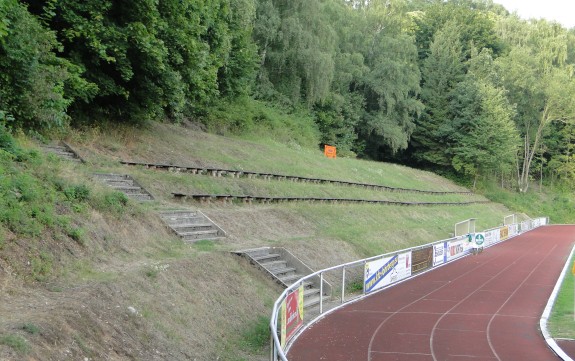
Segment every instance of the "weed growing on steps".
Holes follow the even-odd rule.
[[[128,197],[124,193],[117,191],[107,192],[103,194],[98,194],[93,197],[90,202],[93,207],[103,213],[109,213],[117,216],[121,216],[125,213],[126,207],[128,204]]]

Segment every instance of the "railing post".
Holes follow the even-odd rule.
[[[270,352],[270,361],[277,361],[276,351],[274,339],[273,334],[271,334],[270,337],[271,342],[270,347],[271,345]]]
[[[321,315],[323,312],[323,273],[324,272],[320,273],[320,309],[319,311]]]
[[[362,281],[362,294],[365,295],[366,293],[365,287],[365,283],[366,282]],[[368,262],[364,260],[363,263],[363,268],[362,273],[363,271],[363,276],[361,277],[365,277],[365,267],[367,263]]]
[[[342,286],[341,301],[342,305],[345,301],[345,283],[346,269],[344,266],[342,269]]]

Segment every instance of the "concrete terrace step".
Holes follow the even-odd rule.
[[[194,232],[178,233],[179,236],[184,240],[189,241],[193,241],[219,238],[217,230],[210,230],[206,231],[198,231]]]
[[[123,179],[119,180],[115,179],[109,179],[101,178],[101,180],[105,181],[109,186],[118,187],[130,187],[134,186],[134,181],[129,179]]]
[[[210,239],[217,239],[225,237],[225,232],[220,228],[201,212],[192,210],[170,210],[168,211],[160,212],[160,217],[165,224],[169,228],[183,240],[192,242],[194,241]]]
[[[261,248],[238,251],[234,253],[247,259],[284,287],[288,287],[306,275],[312,274],[314,272],[288,251],[280,247],[263,247]],[[320,302],[320,281],[319,277],[314,277],[303,282],[304,292],[304,308],[312,307],[316,305]],[[331,285],[324,280],[323,282],[324,300],[328,300],[331,293]]]
[[[303,277],[303,275],[294,273],[292,274],[279,277],[278,278],[282,283],[286,285],[286,286],[291,284],[299,279]]]
[[[271,269],[272,273],[273,273],[278,276],[281,277],[285,276],[290,275],[296,272],[296,268],[290,267],[279,267]]]
[[[83,161],[76,152],[66,145],[41,145],[41,147],[45,153],[53,154],[63,159],[76,162],[83,162]]]
[[[107,184],[111,187],[117,190],[127,194],[142,194],[142,188],[138,186],[133,186],[117,185],[113,185]]]
[[[471,196],[472,192],[468,190],[452,191],[440,191],[400,188],[381,185],[362,183],[358,182],[341,180],[325,179],[292,175],[286,175],[263,172],[224,169],[189,166],[148,163],[121,160],[122,164],[133,166],[142,166],[152,169],[159,169],[178,172],[185,172],[193,174],[210,174],[215,177],[228,176],[235,178],[238,177],[259,178],[269,180],[273,179],[286,181],[299,182],[304,182],[328,184],[332,184],[340,186],[351,186],[362,187],[376,190],[380,190],[396,192],[408,192],[445,195],[448,194],[466,194]]]
[[[130,176],[124,174],[102,173],[97,173],[93,175],[93,176],[103,182],[110,187],[116,190],[125,194],[129,197],[141,201],[149,201],[154,199],[153,196],[137,183],[137,181]]]
[[[170,225],[177,233],[181,234],[186,233],[190,233],[200,231],[204,231],[213,230],[213,224],[209,223],[203,223],[199,224],[184,224]]]
[[[271,259],[276,259],[280,257],[280,255],[275,253],[270,253],[261,255],[257,256],[253,256],[252,258],[256,261],[262,263]]]
[[[285,268],[287,267],[287,261],[285,260],[283,260],[279,259],[281,260],[276,260],[264,263],[260,263],[262,266],[271,271],[276,269]]]
[[[170,219],[175,218],[177,219],[182,218],[193,217],[197,216],[198,213],[196,211],[180,210],[175,210],[171,211],[164,211],[160,213],[160,216],[164,219]]]
[[[109,181],[120,181],[131,180],[132,178],[128,175],[121,174],[107,173],[95,173],[94,176],[102,180]]]

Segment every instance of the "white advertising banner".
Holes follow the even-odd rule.
[[[498,242],[499,240],[499,231],[498,229],[496,230],[492,230],[484,232],[485,236],[485,245],[486,247],[494,244]]]
[[[366,263],[364,274],[364,288],[366,294],[389,285],[402,279],[408,278],[411,274],[411,251],[388,257],[383,258]]]
[[[447,262],[447,242],[443,242],[438,244],[433,245],[433,267],[444,263]]]
[[[512,237],[517,235],[518,234],[519,234],[518,226],[517,224],[513,224],[508,226],[509,233],[509,237]]]
[[[521,232],[525,232],[530,230],[530,223],[532,223],[528,220],[526,221],[521,222]]]
[[[471,243],[469,240],[468,236],[464,236],[457,239],[453,240],[447,242],[447,262],[460,257],[464,255],[469,252]]]
[[[486,246],[485,241],[485,233],[483,232],[476,232],[473,238],[473,243],[472,247],[478,248],[482,248]]]

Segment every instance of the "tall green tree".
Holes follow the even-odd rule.
[[[5,0],[0,6],[0,55],[0,109],[10,114],[10,125],[21,128],[38,130],[63,127],[67,125],[69,119],[67,110],[74,97],[92,93],[95,89],[80,78],[80,70],[65,59],[57,56],[56,51],[59,46],[54,33],[44,28],[38,19],[29,13],[26,6],[14,0]]]
[[[260,48],[260,72],[258,76],[259,86],[264,89],[259,93],[267,97],[278,95],[293,105],[302,104],[309,108],[327,97],[334,74],[335,31],[326,18],[324,10],[325,2],[318,0],[267,0],[259,2],[257,12],[258,16],[254,28],[254,36]]]
[[[74,102],[71,108],[75,118],[107,118],[117,121],[138,121],[167,118],[178,120],[185,116],[204,112],[223,95],[234,97],[248,92],[255,70],[256,49],[251,39],[252,23],[255,10],[254,0],[235,1],[227,0],[202,1],[198,0],[129,0],[125,1],[99,0],[78,1],[74,0],[28,0],[34,13],[56,33],[62,45],[62,54],[85,73],[85,79],[98,90]]]
[[[464,56],[460,39],[460,34],[457,23],[449,22],[436,33],[433,41],[430,46],[429,56],[423,60],[422,71],[423,82],[421,98],[426,107],[422,117],[417,120],[417,127],[412,138],[411,144],[414,149],[416,159],[434,166],[444,167],[451,167],[450,155],[446,151],[450,146],[448,138],[450,134],[444,130],[449,127],[452,117],[449,104],[458,85],[463,80],[465,73]]]
[[[512,48],[508,55],[497,60],[505,75],[504,83],[509,92],[510,100],[517,105],[516,123],[521,133],[523,145],[519,165],[517,170],[518,182],[518,187],[521,192],[527,192],[529,185],[529,178],[533,161],[543,143],[545,133],[552,122],[572,122],[575,118],[575,105],[573,101],[575,94],[575,83],[573,77],[573,65],[566,63],[567,57],[567,32],[560,25],[547,22],[543,20],[528,23],[514,18],[503,19],[501,29],[507,29],[511,27],[522,29],[521,33],[501,31],[502,36],[511,44]],[[522,38],[516,35],[523,34]]]
[[[358,134],[366,140],[373,157],[378,158],[378,153],[382,152],[382,148],[389,150],[393,153],[407,148],[409,139],[415,128],[415,120],[424,108],[417,98],[420,90],[420,74],[417,62],[417,49],[415,45],[415,37],[408,30],[411,26],[412,19],[406,14],[406,2],[397,0],[395,1],[370,1],[364,10],[366,15],[367,27],[365,33],[370,47],[365,50],[365,63],[369,69],[362,81],[362,89],[366,102],[365,108],[366,113],[358,127]]]
[[[493,173],[511,173],[514,167],[519,144],[519,134],[513,121],[514,109],[509,103],[505,95],[505,91],[497,88],[488,82],[477,78],[473,73],[469,73],[464,81],[459,84],[451,105],[454,116],[453,123],[454,127],[452,135],[455,141],[451,149],[453,168],[457,171],[472,176],[475,183],[480,176]]]

